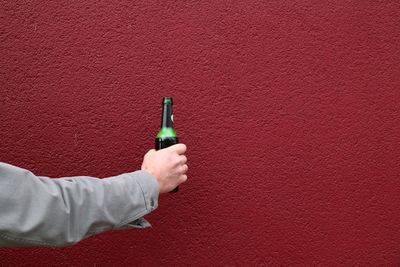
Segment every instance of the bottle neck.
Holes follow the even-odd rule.
[[[165,103],[163,104],[162,119],[161,124],[161,128],[173,128],[172,113],[172,105],[169,103]]]

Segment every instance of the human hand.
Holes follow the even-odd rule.
[[[176,188],[180,184],[186,181],[187,177],[186,172],[188,171],[187,160],[186,156],[184,155],[186,151],[186,145],[182,144],[177,144],[157,151],[153,149],[147,152],[144,158],[141,169],[148,172],[156,178],[160,188],[160,193],[164,193],[169,192]]]

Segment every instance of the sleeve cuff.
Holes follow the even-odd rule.
[[[127,174],[136,180],[139,186],[140,186],[144,201],[147,213],[154,211],[158,206],[159,186],[156,178],[149,173],[145,171],[138,171]],[[151,227],[150,223],[142,217],[139,218],[129,223],[125,226],[127,227],[144,228]]]

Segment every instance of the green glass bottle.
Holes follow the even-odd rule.
[[[172,110],[173,102],[172,97],[163,97],[162,108],[161,128],[157,135],[155,139],[155,149],[157,150],[161,149],[166,148],[175,144],[179,143],[178,138],[175,131],[173,127],[173,117]],[[178,187],[170,192],[178,192]]]

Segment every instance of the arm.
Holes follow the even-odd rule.
[[[37,176],[26,170],[0,162],[0,246],[60,246],[73,244],[88,236],[108,230],[124,227],[145,227],[150,226],[142,217],[157,208],[158,200],[159,186],[156,179],[146,171],[139,171],[108,178],[100,179],[89,177],[76,177],[53,179]]]

